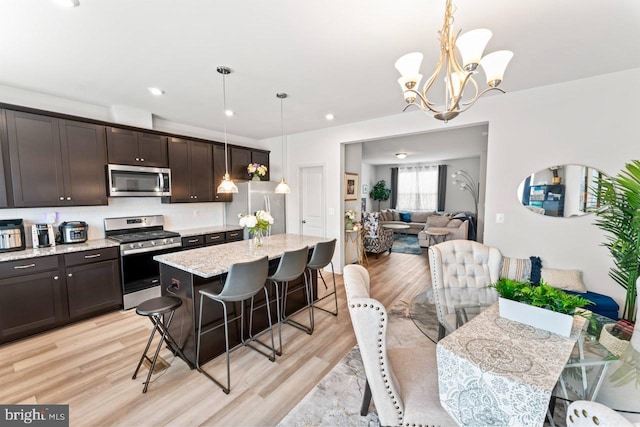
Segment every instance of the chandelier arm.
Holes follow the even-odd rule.
[[[469,104],[465,106],[465,108],[460,110],[459,113],[465,112],[467,110],[472,106],[474,105],[476,101],[486,93],[493,90],[497,90],[503,93],[507,93],[502,89],[497,87],[489,87],[484,90],[477,95]]]
[[[466,101],[460,100],[460,105],[464,106],[466,109],[466,106],[470,105],[479,95],[479,89],[477,84],[473,76],[470,72],[468,77],[465,81],[465,83],[463,87],[466,86],[466,81],[471,81],[475,89],[475,93],[473,97],[468,101]]]
[[[433,103],[431,102],[426,98],[419,92],[415,90],[411,89],[408,89],[404,92],[411,92],[415,94],[420,99],[421,105],[417,104],[415,101],[407,105],[402,111],[406,111],[407,107],[413,105],[417,106],[419,108],[424,112],[429,111],[431,111],[435,113],[440,113],[440,111],[436,110],[432,107]]]
[[[433,74],[429,78],[423,87],[422,93],[420,97],[422,100],[426,100],[427,104],[432,105],[434,104],[428,100],[427,94],[436,80],[439,75],[444,61],[443,60],[444,56],[441,51],[441,55],[435,70]],[[439,112],[431,108],[428,109],[436,113]]]

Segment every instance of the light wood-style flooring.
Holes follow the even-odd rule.
[[[276,425],[356,344],[346,304],[342,276],[337,275],[340,314],[336,317],[316,309],[316,331],[310,336],[288,325],[283,325],[284,354],[273,362],[245,347],[231,354],[231,393],[226,395],[204,375],[189,369],[185,363],[163,348],[161,355],[172,364],[168,369],[154,376],[146,394],[141,394],[147,371],[144,367],[134,381],[131,377],[150,333],[151,324],[146,318],[135,315],[135,310],[113,312],[24,340],[0,347],[0,404],[69,404],[71,426],[99,426]],[[368,268],[372,280],[371,295],[389,307],[402,298],[409,298],[425,289],[430,282],[426,255],[386,253],[371,259]],[[223,380],[225,372],[224,357],[219,357],[203,366],[207,372]],[[300,321],[306,321],[305,313],[300,313]]]

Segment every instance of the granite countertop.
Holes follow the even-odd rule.
[[[159,262],[205,278],[208,278],[228,272],[229,268],[235,263],[251,261],[267,255],[269,259],[279,258],[284,252],[299,249],[305,246],[313,247],[316,243],[332,240],[328,238],[307,236],[291,234],[279,234],[263,238],[264,246],[255,248],[252,239],[218,245],[161,255],[156,255],[153,259]]]
[[[28,248],[24,250],[0,253],[0,262],[9,261],[39,257],[54,255],[58,255],[75,252],[113,247],[118,247],[120,243],[107,239],[93,239],[83,243],[67,244],[61,244],[51,247],[33,249],[35,248]]]
[[[241,230],[244,228],[236,224],[236,226],[223,225],[221,226],[214,226],[194,228],[178,230],[170,229],[173,231],[179,233],[181,237],[189,237],[208,234],[224,232],[231,231]]]

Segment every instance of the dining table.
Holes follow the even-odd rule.
[[[605,404],[635,421],[640,421],[640,353],[630,345],[623,353],[612,353],[602,338],[602,331],[606,324],[609,330],[616,320],[590,312],[575,316],[571,336],[565,337],[500,317],[498,304],[494,299],[491,288],[429,289],[412,299],[409,309],[410,315],[416,325],[428,338],[437,343],[437,361],[441,404],[459,425],[543,425],[545,418],[554,426],[554,411],[560,404],[566,409],[571,402],[577,400],[591,400]],[[455,316],[457,329],[438,342],[435,338],[437,328],[436,301],[443,310]]]

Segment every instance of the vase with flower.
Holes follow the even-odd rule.
[[[346,230],[350,231],[354,229],[355,211],[352,209],[348,209],[350,210],[345,211],[345,230]]]
[[[251,176],[253,181],[260,181],[262,177],[266,176],[268,169],[265,165],[260,164],[256,163],[252,163],[247,166],[247,171],[250,176]]]
[[[267,235],[270,226],[274,223],[274,219],[269,212],[262,210],[258,210],[255,215],[247,214],[239,214],[240,222],[239,220],[239,225],[247,228],[252,237],[254,246],[260,248],[263,244],[263,239],[265,235]]]

